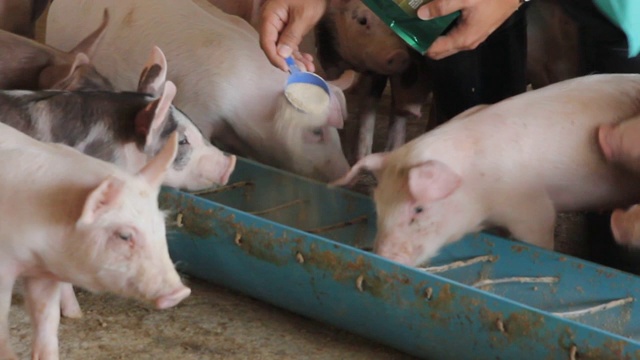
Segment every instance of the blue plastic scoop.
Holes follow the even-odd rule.
[[[289,67],[290,74],[285,87],[285,96],[292,105],[299,110],[306,113],[320,113],[328,107],[330,98],[330,93],[328,84],[319,76],[313,73],[300,70],[291,56],[285,59]]]

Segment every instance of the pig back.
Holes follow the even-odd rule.
[[[28,222],[24,224],[12,223],[12,231],[21,225],[32,227],[43,222],[55,222],[70,215],[71,207],[79,214],[81,204],[88,192],[109,175],[127,176],[114,165],[89,157],[66,145],[40,142],[5,124],[0,123],[0,170],[4,175],[0,177],[0,208],[3,214],[12,214],[8,217]],[[23,212],[25,216],[18,216]]]
[[[600,124],[621,122],[640,112],[640,74],[610,74],[606,75],[593,75],[564,81],[512,97],[468,115],[464,113],[441,126],[409,143],[405,150],[398,153],[396,161],[402,163],[418,163],[431,159],[441,160],[463,176],[470,187],[484,187],[489,181],[495,189],[518,188],[524,186],[546,188],[560,211],[568,211],[596,204],[625,203],[633,196],[640,195],[639,179],[614,167],[605,161],[598,144],[597,129]]]
[[[186,113],[207,136],[211,135],[212,123],[228,118],[235,127],[245,120],[255,123],[270,120],[277,95],[281,93],[286,79],[286,74],[270,64],[259,46],[259,38],[257,32],[249,26],[240,28],[236,23],[239,18],[224,13],[209,4],[209,12],[190,1],[183,3],[163,0],[127,2],[112,0],[101,1],[98,7],[94,1],[74,0],[61,0],[53,3],[49,11],[47,27],[47,44],[66,51],[81,39],[79,34],[89,31],[99,22],[104,6],[110,9],[110,23],[100,44],[94,54],[93,61],[99,71],[112,81],[117,90],[129,90],[137,87],[139,69],[143,67],[152,46],[156,45],[161,48],[167,59],[167,78],[172,80],[179,89],[174,104]],[[264,104],[268,104],[270,109],[266,112]],[[163,26],[157,26],[160,18]]]

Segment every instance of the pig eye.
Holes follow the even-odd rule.
[[[180,145],[186,145],[190,144],[187,138],[188,137],[184,137],[180,139],[178,143]]]
[[[322,136],[323,134],[323,129],[321,128],[317,128],[313,130],[312,129],[312,134],[316,136]]]
[[[366,17],[359,17],[357,20],[359,24],[364,26],[367,25],[367,21],[368,22]]]
[[[126,241],[130,241],[132,237],[132,234],[130,233],[126,233],[118,232],[117,234],[120,239]]]
[[[422,206],[418,206],[414,208],[415,215],[416,214],[418,214],[423,212],[424,210]]]

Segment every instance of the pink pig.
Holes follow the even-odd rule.
[[[4,174],[0,179],[0,266],[0,359],[16,359],[9,342],[8,315],[14,281],[20,277],[25,279],[26,305],[31,315],[34,330],[33,359],[58,359],[57,331],[60,314],[60,282],[70,282],[94,292],[108,291],[154,303],[160,310],[176,305],[190,294],[190,289],[184,286],[170,259],[166,243],[164,215],[158,208],[157,196],[165,173],[175,157],[177,149],[177,134],[173,134],[161,151],[136,175],[131,175],[112,164],[89,157],[65,145],[40,142],[4,124],[0,124],[0,165]]]
[[[639,178],[605,161],[598,148],[597,127],[629,118],[640,111],[640,74],[616,74],[612,75],[593,75],[561,82],[510,98],[493,105],[481,105],[468,110],[453,119],[392,152],[372,154],[362,159],[337,184],[348,184],[363,168],[372,171],[379,181],[374,196],[378,217],[378,230],[373,250],[380,255],[407,265],[415,266],[433,257],[444,245],[458,240],[465,235],[492,226],[506,227],[516,239],[549,249],[553,248],[556,213],[560,211],[578,211],[629,206],[640,199]]]

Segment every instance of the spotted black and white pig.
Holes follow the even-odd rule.
[[[554,242],[554,225],[557,212],[608,209],[628,206],[640,200],[639,177],[606,161],[598,146],[598,126],[622,121],[640,113],[640,74],[617,74],[612,75],[594,75],[563,81],[507,99],[493,105],[480,105],[471,109],[392,152],[372,154],[362,159],[337,184],[348,184],[363,168],[372,171],[379,181],[374,196],[378,216],[377,231],[374,249],[380,255],[407,265],[415,266],[431,258],[446,244],[459,240],[463,235],[491,226],[506,227],[517,239],[552,250]]]
[[[0,0],[0,29],[31,38],[35,38],[35,23],[45,10],[51,0]]]
[[[158,195],[164,175],[173,162],[178,146],[176,132],[169,136],[163,148],[135,176],[112,164],[87,156],[65,145],[40,142],[4,124],[0,125],[0,211],[4,215],[0,216],[0,359],[17,359],[10,346],[8,316],[11,302],[13,285],[17,278],[25,279],[26,306],[31,316],[34,333],[32,359],[58,359],[58,343],[57,332],[60,316],[60,282],[70,282],[94,292],[106,291],[154,303],[158,309],[171,308],[190,295],[190,289],[183,285],[169,256],[166,239],[164,215],[158,208]]]
[[[109,20],[108,12],[104,11],[101,25],[76,44],[74,48],[67,53],[30,39],[0,29],[0,89],[20,89],[29,90],[50,89],[73,90],[113,90],[112,84],[96,70],[89,60],[101,38]]]
[[[164,185],[190,190],[198,190],[226,183],[235,165],[235,156],[226,156],[206,140],[198,129],[184,113],[171,104],[177,92],[173,82],[165,81],[166,64],[160,50],[155,48],[141,76],[138,92],[82,91],[73,92],[61,91],[0,91],[0,121],[20,130],[39,140],[67,144],[91,156],[114,163],[127,171],[136,172],[165,144],[172,131],[177,130],[179,137],[178,153],[164,180]]]
[[[190,1],[180,2],[165,0],[142,0],[133,2],[111,1],[56,0],[48,12],[47,43],[61,49],[69,49],[78,39],[78,33],[93,27],[105,7],[110,10],[113,21],[97,49],[93,60],[99,71],[107,76],[118,89],[129,89],[135,86],[136,73],[153,43],[162,48],[169,64],[167,78],[175,82],[181,90],[175,100],[175,105],[184,111],[207,136],[234,153],[252,157],[259,161],[323,181],[334,180],[348,170],[348,164],[342,151],[337,129],[342,127],[346,112],[346,106],[341,88],[332,84],[331,106],[325,117],[311,121],[311,116],[298,112],[282,111],[286,104],[283,91],[288,74],[272,66],[260,48],[258,34],[248,23],[241,25],[238,18],[227,14],[212,6],[209,12]]]

